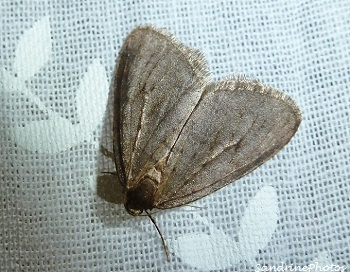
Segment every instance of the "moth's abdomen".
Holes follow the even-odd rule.
[[[152,181],[149,177],[145,177],[137,182],[134,187],[127,189],[126,195],[126,199],[125,208],[130,214],[135,216],[141,214],[145,210],[151,210],[154,206],[154,199],[158,186],[153,179]]]

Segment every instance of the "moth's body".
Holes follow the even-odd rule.
[[[198,199],[215,191],[236,180],[254,169],[269,159],[285,146],[297,130],[301,120],[299,109],[291,99],[284,94],[270,87],[266,87],[257,81],[234,77],[215,83],[211,83],[204,59],[199,52],[181,44],[165,31],[146,26],[136,28],[126,39],[119,56],[115,87],[115,111],[113,131],[114,135],[114,150],[117,173],[125,192],[125,208],[131,215],[139,215],[154,208],[165,209],[180,206]]]
[[[134,215],[134,216],[142,214],[143,210],[150,210],[154,208],[155,199],[159,185],[161,181],[161,172],[154,167],[152,167],[144,174],[138,179],[134,182],[132,182],[133,186],[126,188],[126,198],[125,207],[129,214]]]

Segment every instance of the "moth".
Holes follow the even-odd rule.
[[[129,214],[136,216],[146,213],[155,225],[162,239],[164,248],[167,252],[163,238],[150,212],[153,208],[162,209],[169,209],[187,204],[205,196],[233,182],[262,164],[281,150],[290,140],[297,130],[301,121],[301,114],[294,101],[283,93],[260,83],[256,80],[249,80],[243,77],[232,76],[218,82],[211,82],[204,58],[200,52],[184,45],[164,30],[149,26],[140,26],[133,30],[126,39],[119,54],[114,86],[113,152],[116,168],[116,175],[124,190],[125,201],[124,205]]]

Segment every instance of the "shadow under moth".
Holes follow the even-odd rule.
[[[281,150],[290,140],[297,130],[301,121],[301,114],[294,101],[282,92],[263,85],[256,80],[249,80],[243,77],[233,76],[218,82],[211,82],[204,58],[200,52],[185,46],[165,31],[149,26],[140,26],[133,30],[126,39],[119,54],[114,86],[113,157],[116,167],[115,177],[120,181],[124,191],[124,204],[128,213],[135,216],[145,213],[152,221],[160,234],[166,254],[168,253],[163,237],[150,212],[153,208],[168,209],[187,204],[205,196],[233,182],[262,164]]]

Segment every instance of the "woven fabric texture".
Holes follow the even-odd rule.
[[[285,269],[289,266],[307,267],[312,271],[341,271],[350,265],[350,73],[350,2],[341,0],[301,1],[218,1],[214,0],[174,1],[5,1],[0,4],[0,242],[0,271],[269,271],[263,269]],[[118,186],[106,172],[115,170],[112,160],[99,151],[101,145],[112,151],[113,79],[118,53],[123,41],[134,27],[147,24],[165,29],[186,45],[203,51],[214,81],[236,74],[243,74],[281,90],[293,98],[301,110],[303,119],[300,128],[289,144],[275,157],[248,175],[218,191],[187,206],[158,212],[154,216],[169,248],[170,258],[168,263],[160,239],[149,217],[130,217],[121,203]],[[327,267],[335,270],[314,270]]]

